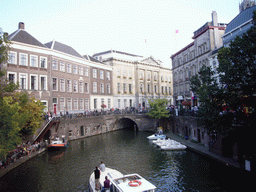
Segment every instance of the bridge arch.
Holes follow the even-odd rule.
[[[124,129],[128,129],[136,131],[138,131],[138,126],[136,122],[132,119],[128,117],[123,117],[121,118],[116,121],[116,125],[120,128]]]

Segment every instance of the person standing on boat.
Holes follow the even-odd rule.
[[[102,172],[106,171],[105,170],[105,165],[103,161],[101,161],[101,163],[99,167]]]
[[[105,192],[106,190],[110,188],[110,181],[106,175],[105,178],[103,189],[102,187],[101,192]]]
[[[100,190],[100,171],[96,165],[95,171],[94,169],[95,179],[95,190]]]

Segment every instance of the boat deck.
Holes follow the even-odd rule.
[[[110,180],[116,178],[123,177],[123,174],[118,171],[114,169],[108,168],[106,167],[104,172],[101,171],[100,174],[100,183],[102,187],[104,185],[105,177],[105,176],[109,176],[108,177]],[[95,192],[97,192],[101,190],[96,190],[95,187],[95,179],[94,172],[93,172],[90,177],[89,183],[90,191]]]

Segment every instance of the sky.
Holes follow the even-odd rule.
[[[218,22],[228,24],[235,17],[239,14],[239,4],[243,0],[0,0],[0,27],[5,32],[10,34],[18,29],[18,22],[25,22],[25,30],[37,39],[43,44],[55,40],[70,46],[82,55],[88,54],[89,55],[110,50],[115,50],[147,57],[152,56],[156,59],[163,61],[163,66],[171,68],[171,61],[170,56],[174,54],[184,47],[192,42],[193,33],[207,22],[212,21],[211,15],[212,11],[216,11],[218,16]]]

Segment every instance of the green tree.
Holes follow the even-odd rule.
[[[255,100],[256,88],[256,24],[256,13],[254,10],[253,22],[254,20],[254,25],[245,33],[241,36],[237,36],[231,43],[230,41],[229,47],[224,47],[219,50],[218,54],[219,66],[218,70],[220,74],[221,79],[220,80],[224,86],[223,91],[223,98],[228,107],[236,111],[242,110],[244,106],[255,110],[256,104]],[[242,117],[243,120],[247,121],[248,125],[251,125],[254,120],[255,114],[251,113],[248,117]]]
[[[41,116],[43,112],[43,104],[35,99],[30,97],[26,92],[15,92],[19,85],[12,82],[8,82],[6,78],[6,71],[0,71],[0,158],[4,158],[10,150],[12,150],[21,142],[24,135],[29,135],[35,133],[36,129],[40,127],[42,119]],[[8,57],[9,43],[5,36],[1,36],[0,40],[0,51],[1,64],[7,63]]]
[[[165,118],[169,118],[170,115],[168,110],[166,109],[168,105],[168,100],[166,99],[152,99],[154,100],[149,100],[150,108],[148,113],[147,114],[151,117],[159,121],[161,119]]]
[[[223,133],[229,131],[231,126],[230,125],[227,121],[224,121],[224,116],[220,114],[220,110],[223,103],[223,92],[216,82],[212,77],[213,73],[214,74],[210,67],[206,67],[204,64],[200,70],[199,70],[198,74],[190,78],[190,84],[191,90],[197,94],[199,99],[200,105],[200,107],[198,113],[198,124],[207,128],[209,134],[214,133],[212,132]]]

